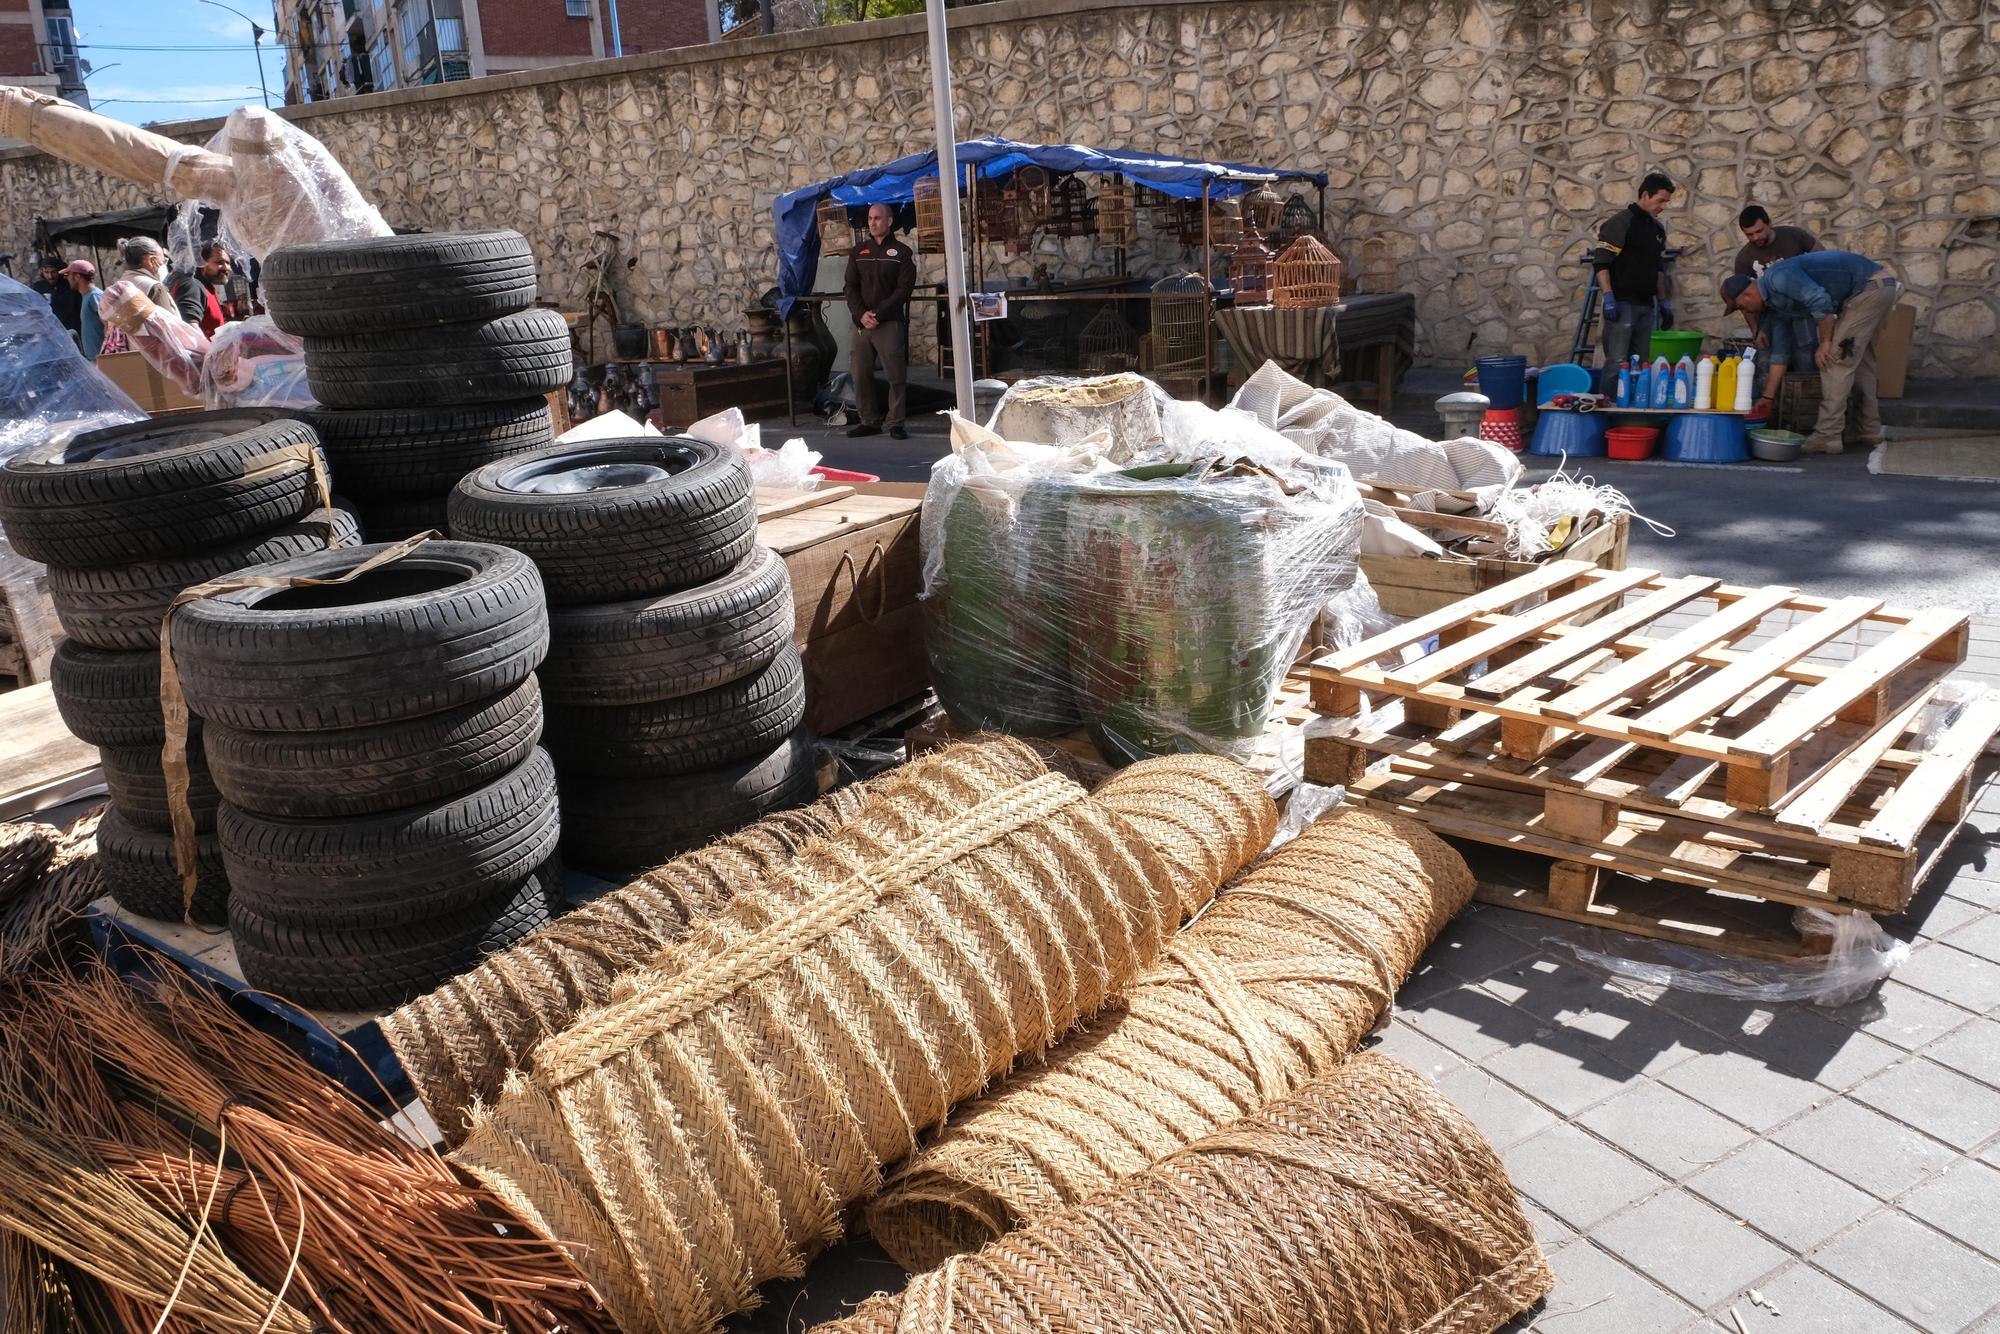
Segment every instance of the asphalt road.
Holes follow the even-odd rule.
[[[1863,452],[1811,458],[1790,466],[1755,464],[1700,466],[1591,460],[1572,470],[1624,491],[1641,513],[1675,530],[1669,538],[1635,522],[1630,559],[1668,572],[1719,575],[1738,583],[1787,583],[1820,595],[1867,594],[1901,606],[1949,605],[1975,614],[2000,615],[2000,484],[1871,475]],[[921,419],[903,443],[882,436],[850,441],[840,431],[800,430],[829,465],[874,473],[889,481],[924,481],[932,460],[948,448],[941,419]],[[1552,472],[1547,460],[1529,458],[1531,477]],[[764,428],[773,444],[790,434],[781,424]]]

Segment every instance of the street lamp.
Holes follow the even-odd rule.
[[[256,20],[236,9],[217,0],[201,0],[201,3],[224,9],[251,24],[253,35],[253,45],[256,50],[260,81],[260,91],[265,109],[269,108],[268,88],[266,83],[261,48],[261,40],[266,31]]]

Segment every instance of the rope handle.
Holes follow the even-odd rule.
[[[174,840],[175,867],[181,881],[184,918],[192,925],[191,911],[198,878],[198,841],[189,800],[190,773],[187,755],[189,712],[171,653],[171,629],[174,612],[191,602],[245,589],[337,586],[405,558],[438,534],[427,530],[382,549],[347,572],[334,577],[276,576],[227,577],[186,588],[176,595],[163,617],[160,638],[160,700],[166,731],[162,754]],[[271,459],[306,447],[292,447],[260,458]],[[314,465],[325,491],[324,468]]]
[[[872,544],[872,552],[858,567],[854,561],[852,549],[844,550],[830,578],[829,585],[837,583],[842,570],[848,570],[853,581],[854,603],[864,622],[871,627],[878,626],[886,614],[887,587],[886,568],[886,551],[882,543],[878,541]],[[876,611],[871,615],[861,604],[861,581],[864,573],[871,569],[875,572]]]

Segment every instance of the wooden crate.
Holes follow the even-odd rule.
[[[1606,571],[1580,561],[1558,561],[1313,663],[1315,705],[1330,716],[1356,715],[1366,693],[1406,697],[1414,721],[1447,727],[1469,710],[1501,719],[1500,750],[1514,759],[1536,760],[1573,733],[1667,751],[1722,767],[1731,804],[1747,810],[1776,810],[1866,742],[1892,714],[1891,699],[1942,680],[1965,655],[1970,624],[1964,613],[1940,608],[1902,612],[1865,597],[1818,599],[1786,587],[1742,588],[1703,576],[1665,577],[1650,569]],[[1694,625],[1653,638],[1641,633],[1654,619],[1702,611]],[[1375,664],[1434,637],[1437,649],[1385,669]],[[1733,647],[1748,636],[1772,631],[1781,617],[1797,621],[1752,650]],[[1854,656],[1838,663],[1814,657],[1843,648]]]
[[[61,628],[48,595],[45,569],[0,547],[0,677],[8,678],[6,684],[18,687],[46,681],[56,641],[61,637]]]
[[[62,721],[49,684],[42,682],[0,694],[0,819],[14,819],[56,806],[102,783],[97,749],[73,736]]]
[[[921,582],[920,498],[842,487],[806,492],[759,491],[759,540],[784,558],[791,578],[796,620],[795,638],[804,658],[807,687],[807,727],[824,735],[921,693],[929,684],[918,596]]]
[[[1400,617],[1416,617],[1440,610],[1465,597],[1505,583],[1541,568],[1540,563],[1489,557],[1474,559],[1413,557],[1363,554],[1359,558],[1360,569],[1366,574],[1385,612]],[[1627,568],[1630,517],[1621,512],[1576,540],[1560,554],[1563,559],[1582,560],[1609,571]],[[1427,521],[1449,530],[1454,516],[1438,515]]]

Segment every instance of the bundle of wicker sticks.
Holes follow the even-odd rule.
[[[497,1098],[508,1071],[528,1068],[536,1045],[566,1028],[577,1015],[610,999],[615,979],[638,969],[737,893],[761,889],[802,892],[884,847],[896,846],[997,789],[1044,773],[1036,754],[1018,742],[993,739],[920,757],[884,779],[843,789],[802,810],[781,813],[658,868],[562,918],[467,973],[381,1019],[381,1026],[448,1143],[462,1139],[473,1103]],[[805,876],[780,880],[776,872],[804,854]],[[870,795],[887,788],[897,800],[870,803]]]
[[[33,825],[35,843],[51,843],[46,858],[37,850],[24,852],[16,870],[34,867],[33,876],[24,874],[0,904],[0,979],[24,977],[44,968],[55,956],[63,931],[103,889],[96,865],[96,832],[104,807],[77,818],[66,832],[56,832],[50,826]]]
[[[916,1155],[868,1207],[867,1226],[888,1253],[915,1272],[1087,1197],[1346,1061],[1434,937],[1469,900],[1474,880],[1460,856],[1421,825],[1397,817],[1345,807],[1318,821],[1231,886],[1167,947],[1166,956],[1121,1003],[1084,1022],[1045,1062],[1012,1078],[956,1115],[935,1142]]]
[[[872,851],[853,837],[843,855],[781,870],[782,887],[738,896],[649,968],[622,981],[613,1000],[537,1051],[533,1070],[511,1078],[496,1105],[480,1112],[454,1160],[551,1237],[564,1241],[627,1333],[702,1331],[753,1301],[758,1282],[798,1272],[807,1256],[840,1235],[842,1206],[867,1192],[953,1104],[1131,984],[1183,919],[1271,838],[1276,812],[1254,776],[1231,762],[1196,756],[1141,762],[1090,794],[1055,774],[984,788],[948,817]],[[874,807],[910,799],[885,785],[854,824],[897,823]]]
[[[1385,1057],[1365,1055],[1093,1197],[913,1279],[903,1294],[873,1298],[848,1319],[817,1327],[815,1334],[1079,1334],[1109,1331],[1186,1334],[1248,1329],[1267,1334],[1488,1334],[1549,1291],[1554,1281],[1497,1157],[1475,1128],[1422,1077]]]

